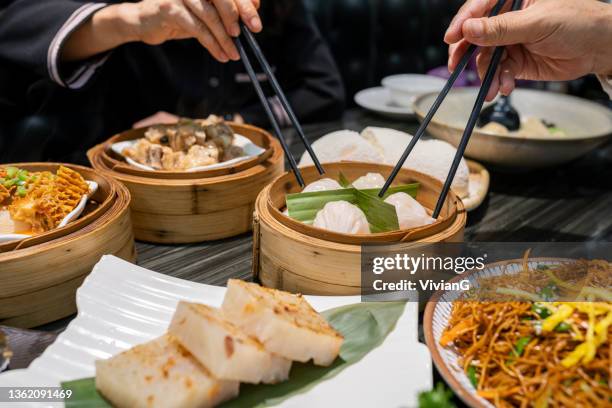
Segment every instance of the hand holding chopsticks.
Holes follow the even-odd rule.
[[[445,182],[432,215],[433,218],[438,218],[447,195],[474,128],[478,117],[498,66],[503,52],[503,47],[496,47],[489,66],[484,78],[474,106],[467,123],[464,132]],[[380,191],[378,196],[383,197],[385,193],[390,186],[412,150],[424,132],[453,85],[459,75],[465,68],[477,47],[470,45],[444,87],[432,105],[426,116],[384,185]],[[489,15],[494,16],[498,14],[504,5],[505,0],[499,0]],[[513,0],[512,10],[517,10],[521,4],[521,0]]]
[[[324,175],[324,171],[310,144],[306,138],[302,128],[270,66],[262,52],[252,33],[241,22],[241,32],[254,53],[271,84],[281,103],[314,163],[319,173]],[[240,38],[235,38],[234,41],[246,70],[264,109],[272,125],[274,132],[279,140],[292,168],[297,180],[301,187],[305,186],[303,178],[293,157],[290,152],[277,120],[258,80],[252,65]]]

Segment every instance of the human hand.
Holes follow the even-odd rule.
[[[483,78],[493,53],[494,46],[506,46],[502,60],[493,80],[487,99],[492,100],[498,92],[508,96],[514,88],[516,79],[545,80],[569,80],[591,73],[607,75],[612,74],[612,6],[595,0],[524,0],[521,11],[507,12],[512,1],[507,1],[501,13],[495,17],[486,17],[497,1],[493,0],[468,0],[459,11],[449,26],[444,39],[449,45],[449,70],[453,71],[471,43],[482,47],[477,58],[478,73]]]
[[[108,6],[95,13],[88,23],[81,27],[67,40],[62,53],[62,58],[67,61],[83,59],[129,42],[139,41],[152,45],[157,45],[169,40],[195,38],[220,62],[239,59],[239,55],[232,39],[240,34],[239,20],[243,21],[252,32],[259,32],[263,27],[257,11],[261,0],[142,0],[135,3],[127,2]]]
[[[150,116],[140,120],[133,124],[134,129],[138,128],[142,128],[149,127],[154,125],[167,124],[174,124],[179,121],[179,117],[176,115],[164,111],[160,111]]]

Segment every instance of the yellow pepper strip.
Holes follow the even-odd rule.
[[[552,331],[557,325],[571,316],[575,308],[567,304],[562,304],[553,314],[545,319],[542,323],[542,331],[547,332]]]
[[[562,360],[561,363],[564,367],[570,367],[576,364],[582,360],[583,365],[589,362],[594,358],[597,348],[607,340],[608,329],[611,324],[612,326],[612,311],[610,311],[607,316],[596,324],[594,322],[595,313],[589,313],[589,327],[587,333],[587,340],[581,344]]]

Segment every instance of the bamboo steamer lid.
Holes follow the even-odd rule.
[[[110,148],[111,143],[143,137],[144,129],[129,131],[113,137],[107,142],[91,149],[87,154],[94,169],[123,183],[129,190],[132,197],[131,208],[135,237],[139,240],[157,243],[184,243],[199,242],[230,237],[250,231],[252,227],[252,217],[255,201],[260,191],[284,171],[284,158],[280,143],[267,132],[256,127],[231,123],[234,132],[243,135],[264,148],[265,152],[255,158],[224,168],[193,173],[187,172],[160,172],[135,169],[118,160]]]
[[[65,164],[65,166],[81,173],[86,179],[98,182],[100,188],[92,198],[98,202],[98,207],[67,226],[65,231],[58,235],[53,234],[36,236],[19,242],[15,246],[0,253],[0,279],[3,283],[0,287],[0,324],[22,327],[33,327],[68,316],[76,312],[75,291],[103,254],[112,254],[129,261],[135,261],[136,255],[129,211],[130,194],[126,188],[114,180],[85,167]],[[54,171],[60,165],[55,163],[16,164],[16,166],[33,171],[47,170]]]
[[[291,173],[286,173],[261,192],[255,205],[253,275],[266,286],[304,294],[323,295],[360,295],[361,279],[361,243],[394,243],[406,248],[422,242],[462,242],[467,215],[461,200],[451,191],[447,198],[440,217],[436,223],[415,229],[367,235],[351,235],[334,233],[303,224],[284,216],[281,211],[285,204],[285,194],[300,191]],[[434,207],[443,184],[429,176],[403,168],[396,179],[396,184],[419,182],[420,187],[417,200],[429,210]],[[392,170],[391,166],[368,163],[343,162],[325,164],[326,177],[337,179],[340,170],[350,181],[369,172],[377,172],[387,176]],[[309,183],[320,178],[314,166],[301,169],[306,182]]]

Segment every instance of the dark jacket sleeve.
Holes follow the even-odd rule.
[[[280,45],[282,56],[276,63],[276,74],[289,100],[293,109],[300,120],[307,122],[332,120],[340,117],[345,105],[345,92],[340,74],[329,49],[317,27],[312,16],[306,9],[302,1],[293,1],[294,5],[283,26],[283,40]],[[246,120],[256,113],[259,117],[263,116],[262,108],[254,106],[243,111]]]
[[[4,60],[22,67],[41,76],[50,78],[62,86],[78,78],[69,78],[74,72],[61,74],[59,66],[59,52],[66,38],[96,11],[105,6],[105,3],[77,0],[12,0],[0,10],[0,60]],[[86,66],[80,66],[76,73],[84,74]]]

